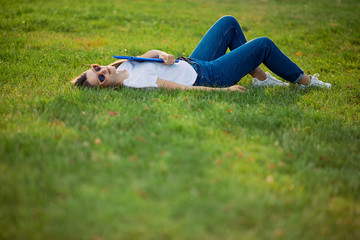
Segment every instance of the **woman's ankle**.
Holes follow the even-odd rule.
[[[304,85],[309,85],[311,82],[311,77],[309,75],[303,74],[303,75],[299,82],[297,83]]]
[[[251,75],[253,78],[257,78],[258,80],[262,81],[266,80],[267,76],[266,78],[266,74],[261,67],[257,67],[251,74]]]

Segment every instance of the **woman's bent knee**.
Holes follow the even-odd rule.
[[[251,41],[254,41],[261,45],[266,46],[274,45],[274,43],[270,38],[266,37],[261,37],[257,38]]]
[[[218,20],[224,22],[225,22],[229,25],[239,24],[238,23],[238,22],[236,18],[230,15],[227,15],[222,17]]]
[[[273,42],[270,38],[266,37],[261,37],[257,38],[259,39],[263,42],[267,44],[273,44]]]

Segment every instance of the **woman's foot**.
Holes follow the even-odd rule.
[[[271,74],[267,72],[266,73],[266,79],[264,80],[259,80],[259,79],[254,77],[252,81],[252,84],[255,86],[262,87],[266,87],[283,86],[287,86],[290,84],[285,82],[284,82],[275,78],[276,77],[271,76]]]
[[[319,74],[317,74],[317,73],[312,76],[310,76],[310,83],[308,84],[299,84],[301,89],[307,88],[310,87],[318,87],[331,89],[331,85],[330,83],[326,83],[322,81],[318,80]]]

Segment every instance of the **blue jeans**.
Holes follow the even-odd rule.
[[[235,18],[231,16],[224,16],[215,23],[205,35],[196,48],[190,56],[190,63],[194,68],[198,74],[197,80],[194,85],[201,86],[211,86],[224,87],[231,86],[239,82],[239,80],[247,74],[252,72],[262,63],[275,74],[292,83],[297,83],[302,77],[304,72],[281,51],[269,38],[261,37],[248,42],[247,41],[239,24]],[[229,47],[230,52],[225,54]]]

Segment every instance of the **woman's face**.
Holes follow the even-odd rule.
[[[87,81],[88,81],[90,85],[95,86],[108,87],[113,86],[117,86],[120,84],[117,80],[117,75],[116,68],[113,66],[102,66],[95,64],[93,64],[91,68],[86,73]]]

